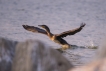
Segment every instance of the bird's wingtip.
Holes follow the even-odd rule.
[[[81,23],[81,25],[79,26],[83,27],[87,24],[85,23]]]
[[[25,27],[25,29],[29,26],[27,25],[22,25],[24,29]]]

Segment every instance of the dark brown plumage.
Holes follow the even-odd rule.
[[[37,27],[34,27],[34,26],[23,25],[24,29],[28,30],[28,31],[32,31],[32,32],[38,32],[38,33],[41,33],[47,35],[53,41],[63,46],[62,47],[63,47],[63,49],[66,49],[70,47],[70,44],[67,43],[63,38],[69,35],[73,35],[81,31],[83,27],[85,26],[85,23],[82,23],[81,26],[75,29],[63,32],[61,34],[53,34],[50,31],[49,27],[47,25],[37,25],[43,28],[43,29],[41,29]],[[44,29],[44,30],[43,30]]]

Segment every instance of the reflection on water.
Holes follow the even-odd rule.
[[[93,60],[93,58],[95,58],[97,48],[95,48],[96,46],[91,48],[82,46],[72,45],[72,48],[70,48],[66,50],[56,49],[63,54],[72,64],[73,62],[73,65],[78,66],[84,65],[85,64]]]

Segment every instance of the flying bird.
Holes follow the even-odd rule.
[[[27,29],[25,30],[30,31],[36,33],[41,33],[47,35],[50,39],[56,43],[60,44],[61,46],[62,44],[62,49],[64,50],[69,48],[72,46],[68,43],[67,42],[67,41],[63,39],[65,37],[69,35],[73,35],[81,31],[82,29],[86,24],[84,23],[83,22],[80,26],[80,27],[67,31],[63,32],[59,34],[52,34],[48,26],[46,25],[39,25],[37,26],[44,28],[42,29],[37,27],[26,25],[22,25],[24,29]]]

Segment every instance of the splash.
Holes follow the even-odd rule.
[[[90,37],[88,37],[90,44],[91,45],[87,46],[88,48],[93,49],[97,49],[99,47],[95,45],[93,39]]]

